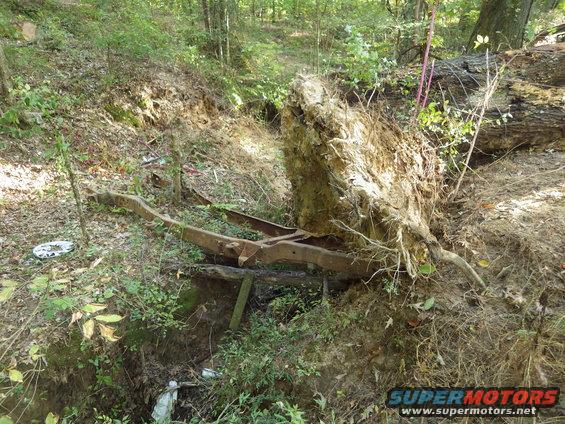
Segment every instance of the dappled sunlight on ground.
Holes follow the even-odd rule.
[[[548,203],[555,202],[562,200],[565,195],[565,183],[559,187],[548,188],[541,190],[535,190],[531,193],[518,199],[510,199],[496,204],[495,209],[499,212],[509,213],[514,218],[519,218],[526,214],[530,214],[540,212]]]
[[[5,161],[0,161],[0,203],[5,204],[19,200],[23,197],[29,198],[29,195],[39,192],[45,189],[54,181],[56,177],[55,173],[40,165],[20,164],[9,163]]]

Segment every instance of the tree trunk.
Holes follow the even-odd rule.
[[[224,15],[225,25],[224,30],[225,46],[226,64],[229,66],[231,62],[230,48],[230,11],[231,13],[230,2],[232,0],[225,0],[224,7]]]
[[[522,51],[510,51],[489,55],[488,67],[491,81],[496,72],[504,66],[497,89],[486,110],[484,120],[481,126],[476,146],[477,152],[486,152],[530,146],[540,146],[553,144],[558,149],[565,148],[565,42],[537,47]],[[444,100],[448,100],[451,106],[464,111],[473,111],[482,101],[487,81],[487,60],[485,54],[472,54],[448,60],[436,61],[429,98],[441,106]],[[396,87],[386,88],[382,97],[391,110],[397,110],[405,105],[407,97],[411,98],[416,96],[415,87],[409,95],[402,95]],[[413,77],[419,76],[421,70],[415,67],[406,72]],[[352,102],[357,100],[355,94],[348,97]],[[369,89],[366,98],[372,93]]]
[[[506,67],[501,76],[499,86],[485,114],[485,123],[481,126],[477,146],[480,151],[492,151],[520,147],[553,143],[559,148],[563,148],[565,140],[565,43],[543,46],[525,51],[511,51],[498,54],[490,57],[490,78],[506,62]],[[444,91],[451,103],[462,109],[470,110],[475,107],[486,84],[487,73],[486,55],[471,55],[452,60],[436,62],[433,86],[436,98],[440,99],[440,92]]]
[[[548,12],[554,9],[558,6],[559,2],[559,0],[545,0],[541,2],[540,1],[541,5],[538,5],[538,8],[543,11]]]
[[[209,11],[208,0],[201,0],[203,16],[204,24],[206,30],[210,35],[211,33],[210,13]]]
[[[316,73],[320,73],[320,54],[321,32],[321,27],[320,4],[320,0],[316,0],[315,5],[315,10],[316,16],[315,20],[316,40],[316,56],[315,63]]]
[[[272,0],[272,22],[275,23],[276,19],[276,0]]]
[[[3,50],[2,44],[0,42],[0,101],[6,105],[10,105],[11,101],[10,89],[11,90],[10,84],[9,73],[6,59]]]
[[[474,43],[478,35],[489,37],[489,48],[496,51],[508,49],[522,48],[525,29],[527,23],[529,19],[533,0],[483,0],[479,17],[469,41],[468,46],[468,50],[474,49]]]
[[[410,31],[405,31],[409,34],[404,34],[404,31],[399,31],[399,39],[397,43],[397,56],[396,58],[399,63],[410,63],[413,61],[423,53],[423,39],[420,35],[417,25],[422,19],[424,4],[423,0],[408,0],[405,4],[402,14],[402,18],[406,21],[416,26]]]

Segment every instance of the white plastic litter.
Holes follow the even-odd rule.
[[[74,246],[73,242],[67,241],[54,241],[38,245],[33,248],[33,254],[37,257],[41,259],[45,259],[55,257],[64,254],[68,253],[73,250]]]
[[[203,368],[201,374],[202,377],[206,379],[218,378],[222,375],[220,372],[207,368]]]
[[[153,410],[151,417],[159,424],[170,424],[172,421],[172,414],[174,410],[174,404],[176,403],[178,395],[178,390],[180,386],[176,381],[172,380],[168,384],[168,388],[161,394],[159,396]]]

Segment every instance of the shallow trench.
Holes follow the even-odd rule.
[[[173,418],[180,420],[190,419],[196,413],[194,404],[202,404],[202,398],[207,396],[206,382],[200,377],[202,368],[215,368],[212,356],[228,327],[238,291],[238,285],[220,280],[206,280],[193,278],[190,289],[183,293],[180,300],[184,304],[177,317],[187,323],[183,330],[171,330],[164,336],[154,331],[150,331],[132,320],[126,323],[123,337],[111,347],[95,346],[85,351],[81,334],[77,331],[73,332],[65,343],[58,343],[50,346],[46,356],[47,366],[40,374],[35,388],[30,388],[34,401],[27,409],[22,405],[5,405],[11,409],[16,406],[21,423],[41,422],[50,411],[63,416],[72,416],[72,422],[93,422],[96,415],[128,414],[132,423],[151,421],[150,415],[157,397],[166,388],[169,381],[196,383],[197,387],[180,388]]]

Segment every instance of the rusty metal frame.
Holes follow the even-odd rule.
[[[237,259],[240,267],[261,264],[286,263],[306,265],[313,264],[325,270],[345,273],[355,276],[369,276],[377,271],[376,264],[349,254],[302,243],[292,240],[292,234],[289,238],[280,237],[258,241],[253,241],[226,236],[205,230],[180,222],[160,213],[145,203],[142,197],[114,192],[95,193],[90,194],[90,199],[102,204],[112,205],[125,208],[135,213],[139,216],[149,221],[159,220],[181,239],[194,244],[209,252],[229,258]],[[301,234],[296,235],[299,239]]]
[[[227,208],[222,208],[228,222],[239,226],[244,225],[255,231],[260,232],[270,237],[262,241],[272,243],[276,239],[298,241],[328,249],[334,249],[342,245],[342,241],[333,236],[318,236],[301,229],[283,226],[263,219]],[[183,188],[183,199],[189,199],[200,205],[209,206],[213,206],[214,202],[192,188]],[[162,188],[169,187],[172,183],[159,175],[153,172],[150,177],[151,183],[156,187]]]
[[[282,226],[278,224],[240,212],[231,209],[223,208],[222,211],[225,212],[227,220],[236,225],[245,225],[255,231],[258,231],[266,235],[274,237],[289,235],[294,233],[298,230],[295,228]],[[191,188],[183,188],[183,198],[189,198],[202,206],[213,206],[214,204],[211,200]],[[170,186],[171,182],[163,178],[156,173],[152,173],[150,178],[153,185],[161,188]]]

